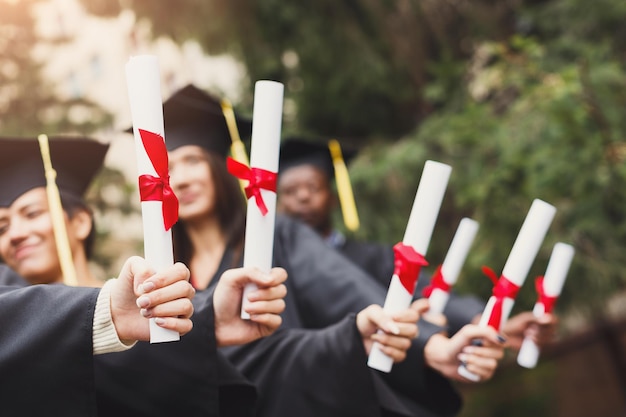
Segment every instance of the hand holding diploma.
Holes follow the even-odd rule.
[[[161,329],[182,335],[187,333],[194,327],[191,319],[194,309],[191,301],[194,297],[195,291],[189,282],[189,270],[181,263],[170,266],[160,272],[156,273],[145,259],[136,256],[128,259],[123,266],[118,278],[111,280],[110,304],[111,316],[119,338],[124,341],[129,342],[139,340],[151,340],[153,334],[152,327],[147,318]]]
[[[218,346],[238,345],[248,343],[272,333],[279,327],[282,322],[280,315],[285,308],[284,298],[287,292],[284,282],[288,276],[283,268],[272,268],[268,274],[256,268],[247,267],[226,270],[222,275],[215,289],[213,297],[215,316],[215,333]],[[241,314],[241,304],[243,297],[243,288],[250,283],[256,284],[257,290],[248,293],[246,312],[250,315],[249,319],[242,319]]]
[[[247,180],[248,184],[245,188],[246,195],[249,200],[255,198],[247,206],[247,212],[243,263],[243,267],[255,267],[266,273],[270,271],[272,265],[274,232],[276,208],[276,184],[279,156],[279,148],[281,132],[284,87],[281,83],[270,81],[257,81],[255,88],[250,163],[250,168],[232,159],[228,159],[228,171],[240,179]],[[250,282],[244,290],[241,314],[242,318],[251,318],[246,311],[248,300],[246,296],[257,288],[254,284]]]
[[[383,308],[386,314],[392,314],[408,308],[411,303],[421,267],[428,264],[424,257],[427,250],[447,185],[451,170],[450,166],[434,161],[427,161],[422,174],[403,241],[394,247],[396,257],[394,274],[391,280]],[[371,368],[386,372],[390,371],[394,360],[382,351],[375,342],[368,359],[368,364]]]
[[[479,325],[484,326],[489,326],[500,332],[503,324],[507,319],[514,305],[515,298],[519,289],[523,284],[548,230],[556,211],[555,207],[536,198],[533,202],[509,255],[501,276],[497,278],[489,268],[484,269],[494,283],[493,294],[489,300],[481,318]],[[479,376],[468,371],[462,364],[458,369],[460,375],[472,381],[479,380]]]
[[[551,313],[563,287],[570,265],[574,255],[574,248],[570,245],[563,243],[557,243],[554,247],[546,272],[545,277],[539,277],[536,282],[536,287],[538,295],[538,299],[534,307],[533,312],[535,317],[540,318],[546,314]],[[530,337],[526,337],[523,342],[517,358],[518,364],[527,368],[534,368],[537,363],[539,355],[539,347]]]
[[[362,337],[366,353],[370,353],[375,342],[381,351],[395,363],[400,362],[406,358],[406,352],[411,345],[411,340],[418,336],[418,329],[417,322],[420,316],[428,307],[428,302],[424,298],[416,301],[408,308],[389,314],[381,307],[377,305],[371,305],[359,312],[356,318],[356,325]]]

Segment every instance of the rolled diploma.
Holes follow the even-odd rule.
[[[256,81],[254,97],[250,163],[251,168],[259,168],[277,173],[278,166],[283,104],[284,85],[277,81]],[[244,267],[253,266],[269,274],[272,264],[275,219],[276,205],[276,193],[262,189],[261,194],[268,210],[266,216],[262,215],[253,197],[248,201],[243,262]],[[248,320],[250,316],[244,310],[248,303],[247,295],[258,287],[253,284],[248,284],[244,289],[242,304],[241,317]]]
[[[160,86],[160,75],[158,63],[156,56],[148,55],[131,57],[126,65],[126,74],[136,151],[138,175],[157,175],[144,149],[138,129],[146,130],[164,136],[162,101]],[[142,212],[145,258],[148,263],[157,273],[173,265],[173,251],[171,231],[165,230],[162,212],[162,201],[143,201],[141,205]],[[155,323],[154,319],[150,319],[150,343],[156,343],[180,340],[180,335],[175,331],[162,328]]]
[[[422,255],[426,253],[447,185],[452,168],[448,165],[433,161],[426,161],[409,218],[403,241],[405,245],[412,246],[415,251]],[[401,283],[399,278],[395,273],[391,280],[383,307],[385,312],[392,314],[410,307],[414,292],[409,293]],[[382,352],[378,343],[374,343],[368,359],[368,366],[383,372],[390,372],[393,364],[393,359]]]
[[[476,221],[468,218],[463,218],[460,223],[447,254],[441,267],[441,272],[444,280],[448,285],[452,286],[457,282],[458,276],[466,258],[479,226]],[[442,314],[449,298],[449,293],[435,287],[429,297],[429,314]]]
[[[574,255],[574,248],[570,245],[560,242],[555,244],[547,268],[543,283],[546,295],[552,297],[558,297],[561,293],[566,277]],[[518,354],[517,361],[519,365],[528,368],[535,368],[539,357],[539,347],[529,338],[525,338]],[[545,307],[541,302],[537,302],[534,306],[533,313],[536,317],[542,317],[545,313]]]
[[[522,286],[533,262],[538,252],[556,212],[556,207],[536,198],[532,204],[514,244],[501,274],[518,287]],[[495,297],[491,295],[478,325],[487,326],[496,301]],[[502,312],[499,331],[508,318],[514,305],[514,299],[504,298]],[[468,371],[461,365],[458,369],[460,374],[471,380],[476,381],[480,378]]]

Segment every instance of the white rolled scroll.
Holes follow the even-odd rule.
[[[443,263],[441,266],[441,275],[446,284],[452,286],[457,283],[458,276],[468,254],[469,250],[476,235],[479,226],[478,222],[469,218],[463,218],[460,223]],[[429,297],[429,314],[442,314],[449,298],[449,292],[434,287]]]
[[[556,298],[560,296],[564,284],[574,255],[574,250],[573,246],[559,242],[554,246],[543,281],[543,290],[546,296]],[[517,361],[519,365],[528,368],[533,368],[536,366],[540,352],[539,347],[529,338],[525,338],[518,354]],[[534,306],[533,313],[536,317],[541,317],[546,313],[546,309],[542,302],[538,301]]]
[[[448,182],[452,167],[448,165],[434,161],[426,161],[412,208],[403,240],[403,244],[412,247],[414,251],[423,256],[427,251],[434,227]],[[391,280],[383,307],[386,312],[392,314],[410,307],[413,296],[414,288],[408,291],[395,273]],[[383,372],[390,372],[393,364],[393,359],[382,352],[378,343],[374,343],[368,359],[368,366]]]
[[[532,204],[510,253],[502,273],[503,277],[518,287],[522,286],[534,261],[556,212],[556,207],[536,198]],[[514,298],[504,297],[501,317],[497,331],[500,331],[510,314],[515,302]],[[495,296],[491,296],[481,317],[479,325],[487,327],[497,300]],[[470,372],[461,365],[458,369],[459,374],[476,382],[480,378]]]
[[[159,66],[156,56],[148,55],[142,55],[130,58],[126,65],[126,74],[127,84],[136,150],[138,176],[147,175],[158,176],[145,150],[139,132],[139,128],[159,135],[164,138],[163,114]],[[163,201],[141,201],[142,212],[145,260],[158,273],[173,264],[173,251],[171,231],[165,229],[162,209]],[[150,343],[156,343],[180,340],[180,335],[176,332],[159,326],[150,318]]]
[[[250,168],[258,168],[275,173],[278,171],[283,105],[284,85],[277,81],[256,81],[254,97],[250,163]],[[261,195],[268,211],[264,216],[252,197],[248,202],[243,263],[244,267],[253,266],[269,273],[272,266],[274,231],[276,208],[276,193],[272,191],[261,189]],[[241,318],[250,319],[249,314],[244,310],[248,303],[247,295],[256,289],[256,285],[250,283],[245,287],[242,303]]]

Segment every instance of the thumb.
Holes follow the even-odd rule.
[[[429,300],[426,298],[421,298],[411,303],[410,308],[416,311],[420,314],[420,316],[426,312],[430,308],[429,304]]]
[[[372,325],[377,328],[379,328],[388,333],[395,334],[400,334],[400,329],[390,316],[385,312],[381,306],[373,304],[368,307],[362,311],[367,321]]]
[[[132,289],[135,295],[139,296],[146,292],[143,288],[143,284],[145,280],[154,275],[154,270],[150,267],[145,259],[138,256],[133,256],[126,261],[120,274],[120,278],[127,282]]]

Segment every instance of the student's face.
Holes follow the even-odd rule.
[[[277,211],[301,220],[323,234],[330,225],[331,214],[334,204],[334,197],[326,173],[312,165],[298,165],[280,173],[277,192],[278,196]]]
[[[0,254],[4,262],[32,284],[56,282],[60,277],[60,269],[51,218],[49,211],[45,188],[39,187],[26,192],[19,197],[8,207],[0,207]]]
[[[200,147],[193,145],[186,145],[169,152],[169,165],[170,183],[179,201],[179,218],[183,221],[191,221],[205,217],[212,213],[215,207],[215,196],[211,170],[204,151]]]

